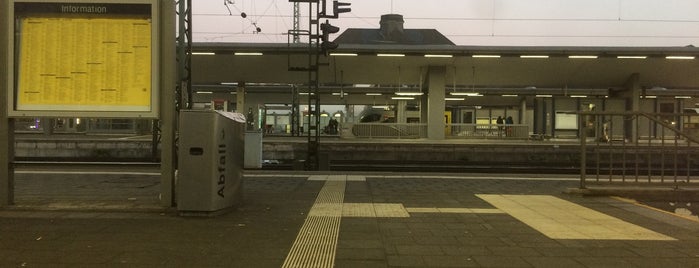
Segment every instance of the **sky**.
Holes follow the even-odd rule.
[[[339,26],[342,30],[348,28],[378,28],[381,14],[403,14],[405,19],[405,28],[412,29],[432,28],[438,30],[458,45],[509,46],[676,46],[699,45],[699,1],[695,0],[431,0],[340,0],[351,3],[352,12],[342,14],[340,18],[331,20],[331,24]],[[193,0],[193,41],[198,42],[234,42],[285,43],[289,40],[286,31],[292,28],[293,3],[283,0],[229,0],[228,7],[224,4],[225,0]],[[301,3],[301,29],[307,29],[308,4]],[[259,26],[262,32],[255,32]],[[246,18],[240,16],[244,11]]]

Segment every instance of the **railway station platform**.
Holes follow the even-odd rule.
[[[135,168],[116,170],[81,168],[33,168],[16,169],[16,205],[0,209],[0,266],[17,267],[370,267],[699,267],[699,219],[682,217],[619,198],[600,196],[594,197],[566,194],[562,192],[578,185],[577,177],[561,175],[472,174],[351,172],[339,174],[284,171],[246,171],[244,182],[244,204],[228,214],[207,218],[187,218],[178,216],[175,210],[158,207],[159,177],[157,169]]]

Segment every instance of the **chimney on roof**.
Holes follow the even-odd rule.
[[[404,20],[402,15],[396,14],[386,14],[381,16],[380,27],[381,34],[384,38],[384,40],[388,40],[395,41],[401,39],[404,31]]]

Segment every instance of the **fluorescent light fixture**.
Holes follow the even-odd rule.
[[[424,57],[429,58],[452,58],[453,56],[454,55],[438,54],[428,54],[424,55]]]
[[[574,98],[586,98],[589,96],[585,95],[572,95],[569,97]]]
[[[195,93],[200,94],[213,94],[213,92],[211,91],[198,91]]]
[[[678,99],[690,99],[693,97],[689,96],[676,96],[673,98]]]
[[[618,59],[647,59],[647,56],[617,56]]]
[[[237,92],[235,91],[231,91],[230,94],[233,95],[237,95]]]
[[[550,57],[547,55],[521,55],[520,58],[524,58],[541,59],[545,59]]]
[[[308,94],[312,95],[315,95],[315,93],[301,92],[299,92],[299,95],[310,95]]]
[[[447,101],[462,101],[466,99],[464,98],[455,98],[451,97],[450,99],[449,97],[444,99]]]
[[[192,52],[191,55],[216,55],[216,53],[212,52]]]
[[[572,55],[568,57],[571,59],[596,59],[599,57],[595,55]]]
[[[414,100],[414,97],[410,97],[400,96],[398,97],[393,97],[390,99],[395,100]]]
[[[234,55],[239,56],[261,56],[264,54],[260,52],[235,52]]]
[[[372,108],[377,109],[389,110],[391,108],[387,105],[375,105],[373,106],[372,107]]]
[[[499,58],[502,56],[498,55],[483,55],[475,54],[477,55],[472,55],[473,58]]]
[[[332,95],[335,96],[342,96],[340,95],[344,96],[348,96],[349,94],[350,93],[342,92],[343,93],[337,92],[333,92]]]
[[[654,95],[647,95],[649,96],[645,96],[644,98],[649,99],[655,99],[658,97]]]
[[[219,84],[224,85],[232,86],[236,86],[239,84],[236,82],[222,82]]]
[[[423,92],[395,92],[395,95],[402,96],[420,96],[424,94]]]
[[[539,94],[541,95],[536,95],[536,97],[547,98],[553,97],[552,95],[544,94]]]
[[[354,84],[353,87],[358,88],[369,88],[374,86],[371,84]]]
[[[666,59],[670,59],[685,60],[692,60],[696,58],[693,56],[667,56]]]
[[[450,95],[455,96],[468,96],[472,97],[477,96],[484,96],[479,93],[473,92],[450,92]]]
[[[383,94],[381,93],[367,93],[364,95],[369,96],[380,96]]]
[[[356,53],[331,53],[328,55],[333,56],[358,56],[358,54]]]
[[[382,57],[403,57],[406,55],[404,54],[400,54],[384,53],[378,53],[377,56]]]
[[[518,95],[514,94],[504,94],[500,96],[504,97],[518,97]]]

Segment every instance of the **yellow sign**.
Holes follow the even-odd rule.
[[[34,17],[25,17],[20,20],[19,65],[16,110],[100,111],[151,111],[151,19],[117,18]]]

